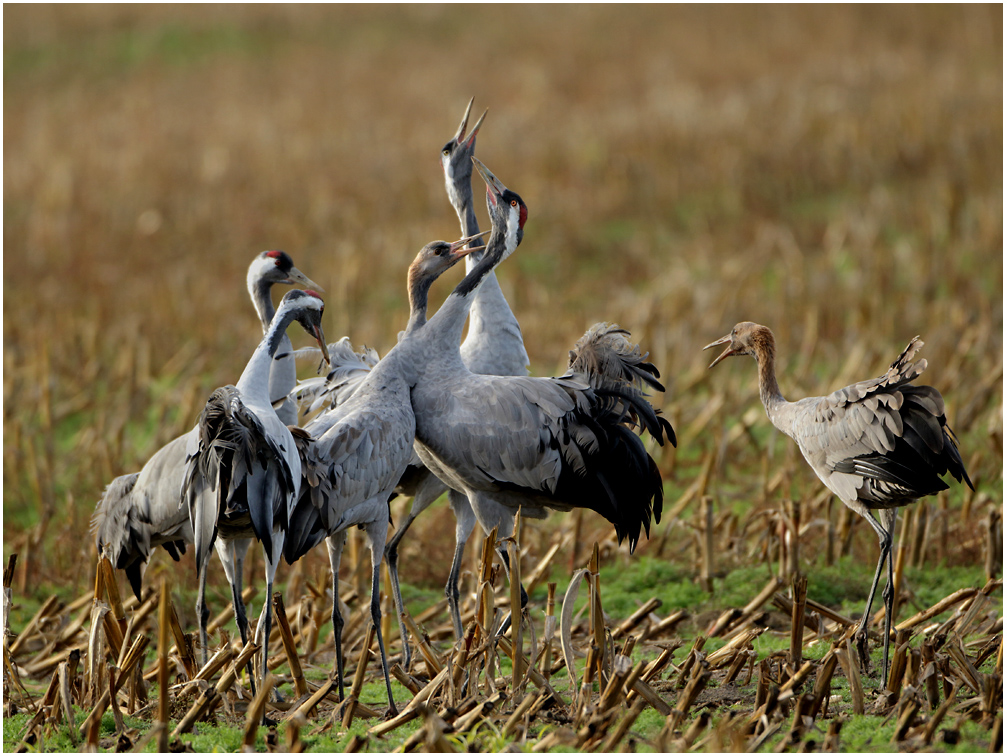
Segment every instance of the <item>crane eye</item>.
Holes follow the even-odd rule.
[[[518,205],[517,201],[515,200],[511,200],[511,203],[510,203],[512,207],[517,207]]]
[[[442,155],[446,157],[450,156],[451,152],[451,150],[447,148],[446,148],[442,151]]]

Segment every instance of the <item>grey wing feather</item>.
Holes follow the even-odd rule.
[[[344,402],[357,391],[371,370],[379,361],[378,353],[374,349],[364,346],[360,352],[354,351],[348,337],[343,337],[340,341],[328,345],[330,356],[330,370],[324,378],[312,378],[298,383],[294,393],[300,402],[310,401],[308,408],[309,413],[322,409],[331,409]],[[315,347],[297,351],[301,353],[309,352],[320,355],[320,350]]]
[[[664,387],[657,379],[661,374],[652,363],[646,362],[647,353],[641,353],[640,347],[629,340],[630,332],[614,324],[602,322],[592,325],[570,351],[569,368],[571,373],[584,376],[591,386],[595,388],[626,384],[635,385],[642,389],[644,384],[663,393]]]
[[[909,385],[926,369],[926,361],[910,362],[922,344],[918,337],[913,339],[883,376],[851,385],[824,397],[807,399],[788,405],[774,416],[774,422],[797,440],[802,452],[822,480],[846,502],[859,501],[870,508],[899,506],[927,494],[948,487],[938,476],[950,471],[957,479],[968,479],[953,437],[946,425],[943,399],[934,387]]]

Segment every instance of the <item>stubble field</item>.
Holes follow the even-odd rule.
[[[458,237],[458,224],[446,198],[437,156],[473,95],[476,113],[489,108],[476,153],[530,208],[523,245],[497,272],[522,329],[534,376],[559,374],[576,339],[599,319],[626,326],[660,370],[668,392],[652,398],[677,428],[679,447],[653,450],[665,480],[665,514],[632,556],[615,544],[610,525],[589,512],[524,523],[522,571],[538,578],[525,620],[525,652],[554,684],[554,697],[530,678],[515,681],[505,653],[467,690],[439,688],[411,723],[357,742],[378,717],[343,726],[327,698],[303,724],[281,723],[277,738],[313,749],[395,749],[412,737],[420,748],[711,750],[749,748],[910,750],[994,747],[1002,719],[1002,555],[1003,465],[1002,10],[998,7],[311,7],[7,6],[4,11],[4,561],[14,554],[10,644],[5,649],[5,712],[4,747],[73,748],[65,725],[32,720],[58,663],[87,640],[90,622],[68,633],[95,585],[95,548],[87,532],[94,503],[112,477],[137,470],[160,446],[190,428],[212,389],[235,381],[261,334],[243,286],[247,264],[262,249],[283,248],[326,292],[325,334],[388,351],[406,320],[405,268],[424,242]],[[709,373],[703,347],[743,319],[764,323],[777,334],[781,391],[791,400],[882,374],[913,335],[923,337],[927,382],[941,391],[976,493],[958,485],[913,507],[898,523],[902,570],[896,624],[961,591],[958,601],[906,628],[902,673],[889,699],[879,692],[880,630],[872,644],[874,667],[863,671],[864,714],[856,714],[841,619],[860,616],[878,552],[874,532],[827,494],[791,441],[773,430],[759,405],[754,362],[731,359]],[[603,683],[579,692],[587,659],[577,658],[576,677],[540,656],[548,582],[557,582],[556,616],[571,578],[586,566],[594,543],[600,543],[599,597],[612,635]],[[400,551],[409,610],[431,636],[434,661],[415,664],[407,679],[422,686],[453,653],[441,598],[453,544],[448,508],[442,504],[417,522]],[[332,664],[325,553],[319,551],[278,574],[309,686],[324,683]],[[144,579],[153,590],[167,577],[182,631],[195,630],[192,555],[176,564],[159,552]],[[351,609],[349,679],[364,641],[363,550],[352,543],[340,591]],[[109,712],[92,736],[103,749],[142,740],[157,716],[123,693],[124,725]],[[637,712],[620,691],[618,652],[648,663],[680,644],[644,682],[658,698]],[[214,728],[200,722],[195,749],[239,748],[245,702],[227,700]],[[794,681],[792,577],[809,579],[801,658],[812,661],[806,682]],[[584,611],[569,634],[580,652],[603,636]],[[386,702],[373,659],[360,700],[379,713]],[[245,563],[253,617],[262,603],[261,556]],[[215,612],[230,604],[227,585],[214,562],[208,601]],[[279,640],[277,676],[286,701],[298,701]],[[78,726],[93,704],[84,680],[71,694]],[[482,543],[473,538],[463,588],[473,594]],[[196,698],[180,687],[173,689],[172,728]],[[434,307],[461,277],[448,273],[430,296]],[[156,611],[132,631],[157,642]],[[738,617],[769,581],[779,592]],[[658,599],[631,629],[616,629],[652,598]],[[491,698],[499,690],[494,712],[456,713]],[[393,621],[385,633],[394,658],[401,650]],[[401,710],[414,698],[407,686],[395,688]],[[250,736],[260,750],[269,744],[262,728]],[[510,589],[502,575],[494,586],[503,601]],[[558,633],[549,655],[562,660]]]

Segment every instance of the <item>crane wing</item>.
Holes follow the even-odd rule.
[[[197,571],[205,564],[216,533],[218,518],[248,514],[256,538],[262,542],[268,559],[272,560],[273,523],[285,530],[300,483],[300,461],[290,432],[272,412],[259,414],[243,404],[240,392],[232,385],[214,390],[199,418],[197,441],[189,440],[182,491],[189,510],[196,548]]]
[[[323,430],[309,447],[304,447],[304,477],[309,484],[302,493],[292,516],[284,550],[285,557],[291,564],[325,537],[353,524],[362,524],[387,515],[387,498],[401,477],[412,457],[415,422],[408,402],[383,402],[381,395],[367,402],[366,390],[332,413],[335,417],[322,417],[306,426],[305,431],[313,435],[317,429]],[[384,511],[370,511],[379,499]]]
[[[664,425],[642,395],[626,387],[595,391],[572,375],[552,379],[466,375],[461,381],[424,393],[422,418],[417,415],[417,438],[441,466],[476,491],[517,491],[544,505],[561,509],[580,505],[597,511],[615,525],[620,540],[627,535],[634,546],[642,524],[649,531],[652,512],[659,519],[663,495],[660,473],[633,430],[637,418],[663,442]]]
[[[824,397],[806,399],[791,405],[793,434],[806,458],[823,481],[846,502],[859,501],[870,508],[895,507],[948,487],[939,476],[950,471],[956,479],[969,481],[959,454],[955,437],[946,424],[943,398],[934,387],[910,385],[926,368],[926,361],[910,362],[922,343],[915,337],[882,377],[853,384]]]

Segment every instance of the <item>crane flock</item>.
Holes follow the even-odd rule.
[[[673,427],[649,399],[648,390],[663,392],[659,371],[622,328],[604,321],[591,327],[570,352],[568,371],[557,377],[530,377],[521,329],[494,272],[521,244],[529,211],[526,203],[473,155],[485,112],[467,133],[471,100],[456,132],[440,151],[445,187],[464,234],[458,241],[425,244],[407,270],[410,317],[395,347],[380,359],[374,351],[354,352],[347,338],[327,346],[321,326],[324,305],[317,285],[297,269],[286,252],[266,251],[254,257],[245,282],[265,334],[236,383],[213,391],[192,430],[161,448],[138,473],[121,476],[109,483],[94,513],[92,528],[98,550],[124,572],[139,599],[143,568],[158,545],[177,561],[193,545],[199,586],[196,608],[202,661],[209,652],[205,590],[211,548],[216,550],[230,585],[236,623],[245,643],[250,630],[242,597],[242,564],[251,542],[260,542],[265,560],[266,594],[255,638],[270,637],[272,585],[281,556],[291,564],[325,540],[332,574],[332,615],[339,696],[344,693],[338,575],[348,528],[363,529],[372,557],[370,616],[376,630],[390,712],[396,711],[380,619],[380,566],[387,560],[401,632],[404,669],[411,661],[399,581],[398,548],[415,519],[445,492],[456,521],[456,542],[445,592],[456,638],[463,637],[459,583],[463,550],[476,524],[504,541],[512,536],[516,513],[535,518],[580,507],[593,510],[609,521],[631,552],[661,516],[664,488],[661,471],[641,437],[648,434],[656,445],[677,444]],[[709,367],[732,355],[752,355],[758,363],[759,393],[771,423],[795,440],[815,474],[847,507],[864,517],[878,535],[881,553],[856,641],[865,660],[871,606],[886,563],[884,677],[887,673],[892,610],[892,540],[897,509],[946,488],[945,473],[972,487],[937,389],[911,383],[926,369],[926,361],[911,362],[922,342],[915,338],[884,375],[820,396],[789,403],[781,395],[775,375],[775,339],[768,327],[740,322],[730,333],[705,348],[728,345]],[[296,320],[317,343],[328,374],[297,382],[288,327]],[[433,315],[427,318],[430,284],[464,258],[466,274]],[[479,232],[471,183],[473,168],[485,184],[490,231]],[[388,541],[389,501],[398,494],[413,497],[409,513]],[[275,283],[302,285],[286,294],[276,310],[269,295]],[[509,570],[508,553],[501,547],[500,560]],[[265,653],[258,672],[267,673]]]

